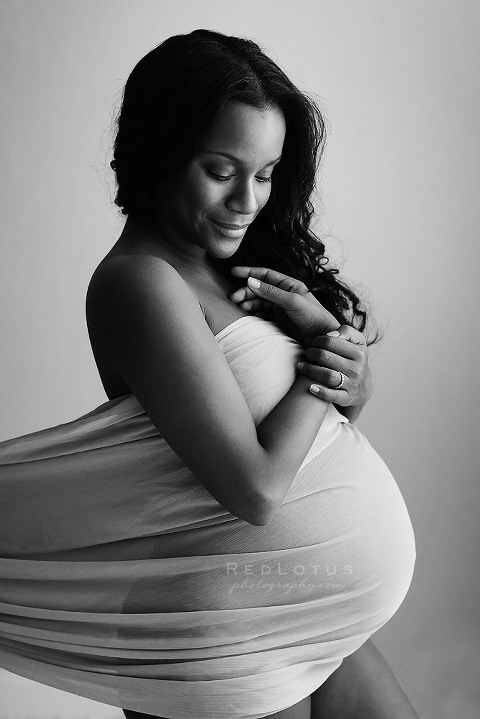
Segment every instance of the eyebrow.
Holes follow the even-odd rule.
[[[207,154],[211,154],[220,155],[226,157],[231,160],[240,164],[242,164],[242,161],[234,156],[228,153],[218,151],[206,150],[201,151]],[[281,156],[276,159],[265,165],[264,168],[270,167],[275,164],[281,160]]]

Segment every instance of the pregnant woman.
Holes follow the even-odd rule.
[[[415,560],[415,541],[407,509],[388,467],[352,423],[371,394],[372,380],[367,358],[366,317],[358,298],[328,266],[323,245],[310,229],[311,197],[325,136],[321,114],[254,42],[200,29],[165,41],[137,63],[125,86],[112,164],[118,183],[116,202],[127,218],[121,237],[94,272],[87,293],[87,322],[95,360],[109,400],[77,420],[0,444],[1,529],[0,666],[31,679],[121,708],[128,719],[155,716],[170,719],[415,719],[417,714],[370,638],[399,608],[411,583]]]

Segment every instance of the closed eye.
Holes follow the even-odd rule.
[[[207,170],[207,174],[211,177],[219,181],[224,182],[226,182],[236,176],[234,175],[222,176]],[[261,183],[267,183],[271,182],[272,178],[270,177],[256,177],[256,180]]]

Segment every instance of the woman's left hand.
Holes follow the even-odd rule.
[[[373,376],[368,363],[367,345],[363,333],[348,325],[341,325],[337,330],[313,338],[311,344],[304,352],[304,358],[301,363],[297,364],[297,370],[302,374],[307,376],[319,387],[319,391],[314,393],[321,399],[344,407],[355,406],[363,406],[369,399],[373,391]]]
[[[230,300],[238,304],[245,310],[265,319],[275,321],[286,326],[287,332],[305,347],[303,368],[297,367],[298,371],[313,380],[319,387],[318,397],[344,407],[362,407],[369,399],[373,391],[373,376],[368,363],[367,344],[363,334],[349,325],[342,325],[330,335],[323,333],[307,338],[293,322],[286,320],[284,312],[273,302],[258,296],[247,285],[230,295]],[[250,276],[265,280],[286,291],[301,294],[311,303],[314,310],[321,306],[304,284],[281,273],[259,267],[241,266],[233,266],[230,271],[235,276],[245,278]],[[344,377],[342,387],[335,389],[342,378],[341,372]],[[333,326],[338,326],[338,322],[332,316]],[[341,333],[335,337],[336,332]]]

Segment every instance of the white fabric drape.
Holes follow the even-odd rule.
[[[106,402],[74,421],[0,443],[0,667],[57,688],[115,706],[176,719],[257,719],[295,704],[318,688],[340,664],[397,611],[412,581],[415,559],[415,540],[408,512],[392,474],[364,436],[332,406],[275,519],[265,527],[252,526],[229,513],[210,495],[159,434],[133,395]],[[216,336],[258,425],[292,385],[301,347],[272,323],[247,315],[228,326]]]

